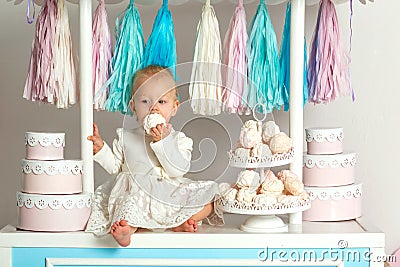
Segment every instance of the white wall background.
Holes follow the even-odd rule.
[[[358,160],[357,177],[364,185],[363,205],[363,215],[387,234],[387,253],[393,252],[400,244],[400,231],[398,231],[399,195],[400,180],[396,163],[399,158],[400,142],[398,135],[400,119],[398,108],[400,75],[400,36],[396,26],[400,24],[398,13],[400,2],[396,0],[377,0],[364,6],[354,0],[353,33],[351,73],[352,83],[356,93],[356,100],[353,104],[350,99],[342,99],[328,105],[315,106],[307,103],[304,115],[304,127],[333,126],[343,126],[345,135],[344,144],[346,149],[356,151]],[[41,131],[66,132],[65,159],[75,159],[80,157],[80,126],[79,107],[75,106],[68,110],[57,110],[53,106],[41,105],[24,100],[22,96],[29,60],[35,25],[28,25],[25,20],[26,8],[26,1],[16,6],[12,2],[0,1],[0,32],[1,36],[0,65],[0,125],[1,129],[0,148],[0,170],[2,170],[0,192],[0,226],[16,223],[15,193],[21,188],[20,159],[24,158],[25,150],[23,142],[25,131]],[[201,4],[195,0],[180,6],[172,6],[171,10],[174,18],[179,62],[186,62],[192,59],[196,26],[201,13]],[[95,120],[100,126],[104,139],[111,141],[115,136],[114,129],[121,126],[123,118],[121,114],[95,113]],[[234,6],[231,2],[224,1],[214,5],[220,24],[221,35],[225,34]],[[343,39],[347,46],[349,43],[349,21],[350,13],[348,4],[340,4],[337,8]],[[284,18],[285,5],[269,6],[269,11],[273,21],[278,40],[280,41]],[[140,7],[145,39],[149,36],[158,6]],[[68,4],[75,52],[79,51],[78,5]],[[316,18],[317,6],[306,7],[306,38],[310,42]],[[125,8],[128,1],[122,3],[108,6],[110,28],[114,29],[114,17]],[[287,130],[288,113],[276,112],[275,118],[282,128]],[[108,176],[96,165],[96,185],[105,180]],[[248,22],[254,14],[256,9],[256,3],[245,5]],[[197,133],[200,137],[209,135],[209,128],[201,128]],[[215,165],[227,164],[223,159],[218,159]],[[97,1],[93,1],[94,9]],[[37,14],[40,7],[36,6]]]

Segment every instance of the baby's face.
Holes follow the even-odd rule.
[[[136,91],[133,97],[133,101],[130,102],[131,108],[134,113],[138,117],[138,121],[142,126],[144,117],[151,113],[159,113],[165,118],[167,123],[169,122],[170,118],[174,116],[179,105],[179,102],[176,98],[175,84],[172,79],[163,75],[155,75],[143,83]]]

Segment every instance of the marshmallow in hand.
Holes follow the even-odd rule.
[[[153,128],[157,126],[159,124],[166,124],[166,122],[165,118],[161,115],[157,113],[152,113],[154,114],[149,114],[145,117],[143,121],[143,125],[144,129],[147,134],[150,134],[151,128]]]

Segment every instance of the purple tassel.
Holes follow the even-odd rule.
[[[321,0],[316,26],[311,46],[311,50],[308,68],[309,101],[315,103],[328,103],[334,100],[340,96],[345,96],[351,94],[350,80],[349,75],[349,67],[350,59],[341,42],[340,35],[340,31],[334,4],[329,0]]]

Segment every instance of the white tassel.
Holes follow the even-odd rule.
[[[221,113],[222,102],[221,95],[222,88],[221,67],[221,41],[218,21],[213,8],[210,4],[210,0],[207,0],[203,8],[201,19],[197,27],[197,33],[191,78],[191,82],[189,86],[189,92],[191,100],[191,106],[195,114],[208,115],[217,115]]]
[[[58,3],[57,22],[55,38],[54,52],[53,63],[55,67],[54,73],[54,77],[56,88],[55,92],[56,96],[56,107],[65,109],[76,103],[77,99],[77,89],[76,72],[73,57],[71,33],[69,25],[68,12],[64,5],[64,0],[59,0]]]

